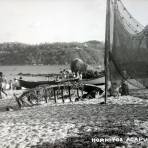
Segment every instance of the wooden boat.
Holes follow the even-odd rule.
[[[19,81],[19,85],[22,87],[29,88],[34,88],[40,85],[47,84],[52,85],[56,84],[56,81],[38,81],[36,82],[32,81],[18,80]]]
[[[82,82],[83,84],[87,84],[98,85],[104,85],[105,83],[105,78],[103,77],[99,78],[91,79],[83,79]]]
[[[93,91],[99,92],[101,94],[104,92],[101,88],[95,85],[88,84],[84,84],[83,88],[83,92],[84,91],[88,93],[92,92]]]
[[[18,80],[19,82],[20,87],[28,88],[32,89],[30,88],[34,88],[40,85],[45,85],[43,84],[52,85],[56,85],[62,83],[67,82],[71,81],[70,82],[74,81],[78,81],[77,77],[76,79],[68,79],[56,81],[55,80],[51,81],[40,81],[34,82],[36,81],[31,81],[19,80],[21,79]]]

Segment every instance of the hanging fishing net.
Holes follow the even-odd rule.
[[[109,49],[109,80],[110,78],[112,84],[116,82],[119,86],[121,83],[124,79],[127,82],[132,96],[133,93],[135,95],[137,91],[141,96],[145,96],[147,94],[140,91],[148,87],[148,26],[144,27],[128,12],[126,8],[123,4],[121,0],[110,0],[110,4],[108,8],[109,10],[109,18],[107,18],[109,22],[107,27],[109,27],[109,32],[110,36],[111,37],[106,40],[110,44]]]

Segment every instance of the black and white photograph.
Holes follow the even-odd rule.
[[[0,148],[148,148],[148,0],[0,0]]]

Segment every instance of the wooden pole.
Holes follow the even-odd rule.
[[[60,98],[59,97],[59,89],[57,89],[56,92],[56,99]]]
[[[52,91],[54,90],[50,89],[52,88],[48,89],[48,96],[47,96],[50,101],[51,99],[51,93],[54,93]]]
[[[114,0],[114,22],[113,26],[114,24],[113,29],[113,47],[111,48],[115,48],[114,45],[115,47],[116,37],[116,18],[117,4],[117,0]]]
[[[79,99],[80,97],[79,92],[79,88],[77,88],[77,95]]]
[[[81,88],[81,94],[83,98],[83,86],[84,88],[83,84]]]
[[[105,56],[104,60],[105,68],[105,99],[104,101],[106,105],[107,100],[108,88],[108,84],[109,70],[109,57],[110,43],[110,0],[107,0],[106,13],[106,26],[105,41]]]
[[[44,93],[45,102],[48,103],[48,99],[46,98],[48,98],[47,94],[47,90],[45,89],[44,91],[45,95]]]
[[[71,89],[70,91],[71,88],[69,84],[68,88],[69,94],[69,98],[70,102],[72,102],[71,97]]]
[[[64,103],[64,99],[63,90],[65,88],[61,87],[61,95],[63,103]]]
[[[56,93],[56,91],[54,87],[53,89],[54,93],[54,97],[55,103],[57,102]]]

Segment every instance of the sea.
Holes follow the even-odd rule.
[[[14,65],[12,66],[0,66],[0,72],[4,73],[3,74],[3,77],[7,79],[5,80],[12,80],[16,78],[17,80],[20,76],[19,73],[26,74],[50,74],[54,73],[56,74],[60,73],[61,70],[66,69],[70,69],[70,66],[68,65],[28,65],[22,66]],[[43,76],[34,76],[29,75],[25,76],[23,76],[21,77],[25,80],[34,81],[46,81],[47,79],[47,77]]]

